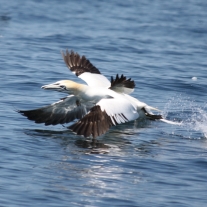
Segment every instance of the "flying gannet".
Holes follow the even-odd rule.
[[[112,76],[110,81],[94,66],[90,62],[85,56],[81,56],[76,52],[66,50],[66,53],[62,52],[63,58],[67,66],[72,72],[87,83],[87,85],[74,82],[70,80],[63,80],[50,84],[42,86],[42,89],[49,90],[53,90],[69,94],[68,96],[50,105],[40,108],[32,110],[19,110],[18,112],[25,116],[30,120],[32,120],[36,123],[43,123],[46,125],[55,125],[68,123],[78,119],[78,121],[70,126],[68,128],[77,134],[86,137],[92,136],[94,138],[103,134],[111,127],[116,125],[135,120],[139,117],[147,118],[153,120],[163,120],[162,116],[152,114],[150,110],[158,110],[150,106],[129,95],[134,91],[135,85],[134,81],[125,77],[124,75],[116,75],[115,79]]]

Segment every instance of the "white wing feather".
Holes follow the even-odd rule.
[[[110,99],[103,99],[96,104],[100,106],[102,111],[105,111],[107,114],[111,119],[114,125],[116,125],[115,121],[119,124],[134,120],[138,118],[139,116],[139,114],[137,112],[135,107],[127,100],[123,98],[114,98]]]
[[[111,86],[111,82],[104,76],[101,74],[96,74],[88,72],[85,72],[80,75],[78,77],[85,81],[89,86],[94,87],[100,87],[109,88]]]

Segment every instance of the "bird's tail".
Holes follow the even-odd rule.
[[[149,113],[144,107],[143,110],[147,118],[149,118],[151,120],[159,120],[166,123],[174,125],[182,125],[182,123],[172,121],[164,119],[162,115],[156,115]],[[148,109],[160,111],[159,109],[154,108],[150,106],[145,107]]]
[[[179,125],[179,126],[183,124],[182,122],[176,122],[167,120],[163,118],[161,119],[160,120],[160,121],[170,124],[175,125]]]
[[[150,110],[156,109],[152,107],[147,107],[147,109],[144,107],[142,109],[146,117],[151,120],[158,120],[163,119],[162,115],[159,115],[153,114],[147,111],[147,110],[152,109]]]

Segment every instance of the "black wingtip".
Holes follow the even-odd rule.
[[[26,116],[25,113],[27,111],[19,110],[15,110],[16,112],[24,116]]]
[[[111,88],[119,86],[118,87],[120,86],[132,89],[136,88],[135,87],[135,83],[132,79],[131,81],[131,78],[127,79],[123,74],[119,77],[118,73],[115,78],[115,80],[112,76],[111,79]]]
[[[49,114],[46,113],[45,115],[43,111],[40,107],[40,109],[28,110],[18,110],[18,114],[19,113],[24,116],[29,120],[34,121],[36,123],[41,124],[39,123],[44,123],[46,125],[56,125],[56,123],[50,122],[48,122],[48,120]]]
[[[88,72],[97,74],[101,74],[99,70],[94,66],[91,63],[85,56],[80,56],[77,52],[76,54],[73,50],[69,51],[66,48],[66,52],[61,51],[62,56],[64,60],[64,61],[69,69],[77,75],[75,76],[78,76],[85,72]]]

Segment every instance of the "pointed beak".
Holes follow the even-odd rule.
[[[47,90],[52,90],[61,92],[64,91],[64,88],[57,84],[47,84],[49,85],[44,85],[40,88]]]

